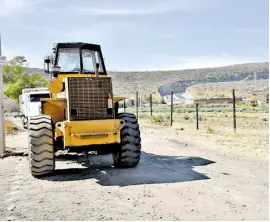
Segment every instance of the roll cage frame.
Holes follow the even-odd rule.
[[[107,75],[107,73],[105,65],[103,56],[100,45],[85,43],[79,42],[75,42],[73,43],[57,43],[53,49],[53,54],[54,52],[55,56],[53,63],[54,66],[57,66],[59,55],[59,49],[71,48],[78,49],[79,49],[80,59],[80,71],[72,72],[61,72],[60,70],[59,74],[64,73],[72,73],[70,74],[77,73],[89,73],[93,74],[96,72],[85,72],[83,66],[82,50],[84,49],[98,52],[100,56],[100,61],[101,63],[99,65],[103,71],[98,73],[101,75]]]

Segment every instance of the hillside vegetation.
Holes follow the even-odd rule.
[[[266,95],[269,91],[269,80],[261,79],[256,81],[256,86],[254,81],[249,80],[245,81],[223,82],[213,83],[205,84],[207,83],[200,84],[196,84],[188,88],[189,93],[195,98],[198,99],[203,99],[209,97],[216,97],[221,98],[228,97],[232,97],[232,89],[236,89],[236,96],[241,98],[253,98],[253,97],[263,101],[266,99]]]
[[[244,74],[244,73],[248,75],[254,72],[265,73],[269,73],[269,62],[263,63],[252,63],[235,65],[216,68],[190,69],[186,70],[166,71],[138,72],[109,72],[109,74],[113,80],[115,93],[120,95],[133,96],[135,95],[136,90],[140,90],[146,94],[157,91],[159,87],[180,81],[201,81],[206,80],[207,76],[211,78],[212,77],[218,80],[222,78],[229,78],[238,74]]]
[[[197,82],[204,81],[208,78],[215,78],[218,83],[220,80],[230,78],[237,75],[243,75],[243,74],[247,76],[253,74],[254,72],[261,73],[265,73],[269,74],[269,62],[265,62],[261,63],[256,63],[238,64],[234,65],[215,68],[190,69],[186,70],[151,71],[117,72],[113,71],[113,72],[108,71],[108,75],[112,77],[114,90],[114,95],[121,95],[129,97],[135,97],[136,90],[141,91],[146,95],[152,92],[157,92],[161,86],[165,86],[165,93],[169,86],[174,85],[178,87],[178,82],[185,81],[195,81]],[[33,72],[37,72],[42,74],[46,79],[50,79],[50,75],[44,73],[42,69],[38,69],[28,68],[29,73]]]

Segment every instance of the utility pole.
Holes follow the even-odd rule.
[[[6,57],[4,56],[2,56],[1,43],[1,34],[0,37],[0,154],[2,154],[6,152],[5,139],[5,134],[4,117],[4,107],[3,88],[4,90],[3,83],[3,69],[4,65],[6,62]]]

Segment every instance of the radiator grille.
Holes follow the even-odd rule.
[[[113,97],[112,90],[112,85],[111,78],[109,77],[96,78],[96,77],[89,78],[81,77],[73,77],[68,79],[69,106],[70,120],[89,120],[108,119],[112,119],[114,115],[112,110],[108,103],[109,95],[111,95],[111,99]]]

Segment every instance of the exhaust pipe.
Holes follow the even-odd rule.
[[[95,72],[96,77],[99,78],[99,63],[96,63],[96,67]]]

